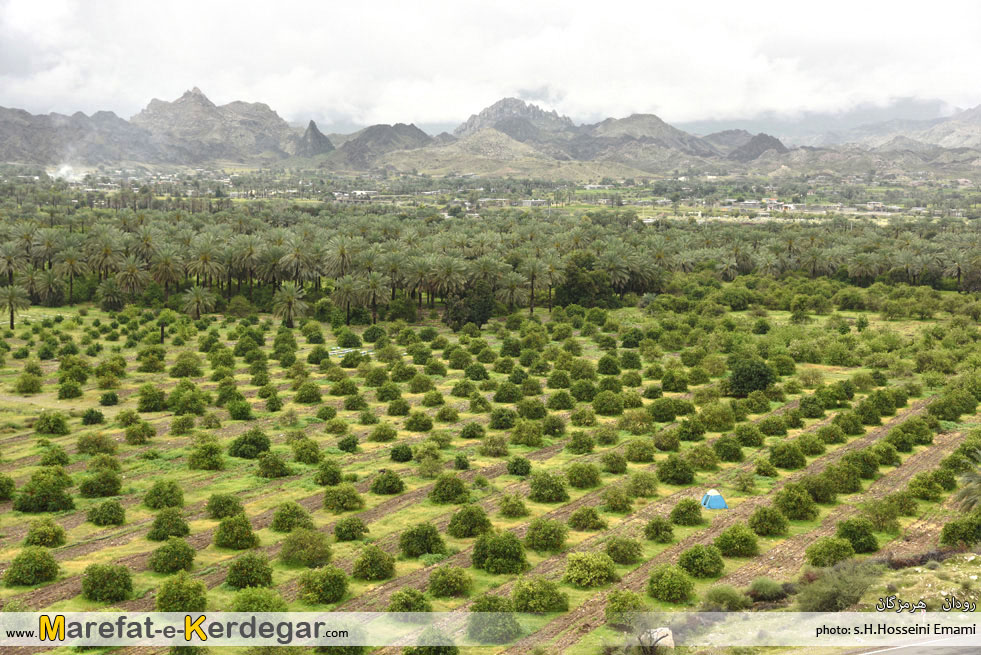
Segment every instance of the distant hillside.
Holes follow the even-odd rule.
[[[727,154],[732,151],[743,146],[749,142],[753,137],[751,133],[745,130],[739,129],[730,129],[706,135],[701,139],[712,145],[723,154]]]
[[[356,168],[368,168],[377,157],[386,153],[397,150],[407,150],[421,147],[431,142],[432,138],[414,125],[409,125],[398,123],[394,125],[375,125],[360,131],[356,137],[347,141],[341,146],[340,151],[344,156],[346,163]]]
[[[34,115],[18,109],[0,109],[0,161],[48,165],[93,165],[122,163],[159,165],[244,164],[315,166],[344,171],[416,171],[434,174],[522,175],[556,179],[595,179],[669,173],[693,169],[721,174],[747,172],[774,175],[796,175],[807,172],[854,172],[863,174],[872,169],[902,174],[932,169],[962,176],[974,176],[981,167],[981,107],[958,113],[948,118],[923,121],[896,121],[844,131],[855,139],[848,145],[791,148],[771,133],[729,129],[698,137],[651,114],[638,114],[581,125],[558,113],[515,98],[504,98],[468,118],[451,133],[442,132],[434,138],[413,124],[373,125],[349,134],[324,134],[313,121],[294,128],[265,103],[236,101],[218,106],[196,87],[171,102],[155,99],[128,121],[111,113]]]
[[[536,106],[515,98],[504,98],[474,115],[454,130],[454,136],[460,138],[472,135],[484,129],[494,129],[519,141],[525,141],[540,138],[545,133],[558,133],[575,131],[575,125],[568,117],[560,116],[555,111],[547,112]]]
[[[156,143],[169,145],[183,151],[188,161],[229,160],[243,160],[253,157],[270,154],[281,157],[295,154],[300,139],[288,123],[265,104],[236,101],[222,106],[216,106],[196,87],[172,102],[155,99],[143,110],[131,119],[131,124],[149,131]]]
[[[754,136],[747,142],[729,152],[727,158],[742,162],[748,162],[757,159],[766,152],[771,151],[777,154],[783,154],[789,151],[779,140],[772,136],[761,133]]]

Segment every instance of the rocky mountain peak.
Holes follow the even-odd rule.
[[[333,151],[335,147],[328,137],[321,132],[314,121],[310,120],[308,125],[296,148],[296,156],[311,157]]]
[[[770,135],[763,133],[759,133],[743,145],[733,150],[728,154],[728,158],[738,161],[747,162],[757,159],[764,153],[772,150],[779,154],[783,154],[789,152],[788,148],[778,139]]]
[[[575,130],[576,126],[570,118],[558,114],[555,110],[546,111],[536,105],[524,101],[518,98],[508,97],[498,101],[474,115],[454,130],[454,136],[465,137],[488,128],[496,129],[521,140],[520,135],[511,134],[517,123],[525,124],[522,128],[524,132],[533,131],[558,132]]]

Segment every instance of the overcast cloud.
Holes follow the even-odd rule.
[[[938,98],[963,108],[981,103],[978,69],[981,55],[981,3],[974,0],[923,3],[813,2],[555,2],[497,0],[493,2],[266,2],[98,0],[0,0],[0,105],[24,108],[35,113],[111,110],[128,119],[154,97],[171,100],[196,84],[217,104],[237,99],[266,102],[288,120],[315,118],[324,123],[370,124],[379,122],[456,123],[503,96],[518,95],[581,121],[651,111],[672,122],[753,117],[761,112],[843,111],[863,103],[885,104],[898,97]]]

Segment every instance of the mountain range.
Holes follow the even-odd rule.
[[[352,134],[323,134],[312,119],[304,128],[291,125],[266,104],[236,101],[216,106],[196,86],[172,102],[155,99],[128,121],[110,112],[34,115],[19,109],[0,108],[0,161],[45,165],[69,164],[87,166],[133,163],[176,166],[237,163],[317,166],[333,170],[367,171],[384,169],[435,174],[538,175],[567,179],[638,175],[695,168],[720,173],[741,171],[784,175],[824,169],[839,172],[878,170],[905,172],[938,169],[965,174],[981,171],[981,106],[942,118],[886,121],[829,131],[811,144],[789,147],[774,135],[730,128],[699,136],[671,125],[652,114],[635,114],[622,118],[609,118],[593,124],[577,124],[569,118],[516,98],[505,98],[471,116],[450,133],[430,135],[412,124],[372,125]]]

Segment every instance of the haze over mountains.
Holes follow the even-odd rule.
[[[37,115],[16,109],[0,108],[0,157],[1,161],[45,165],[70,164],[91,166],[105,164],[191,165],[241,163],[256,165],[317,165],[328,169],[362,171],[383,169],[441,174],[455,173],[569,176],[626,175],[689,169],[785,173],[826,168],[843,171],[891,168],[901,172],[932,169],[975,172],[981,170],[981,106],[943,118],[887,121],[832,130],[810,139],[816,146],[789,147],[774,135],[730,128],[699,136],[670,125],[653,114],[638,114],[579,125],[569,118],[515,98],[505,98],[469,117],[452,132],[432,136],[412,124],[374,125],[348,135],[324,135],[312,119],[303,127],[292,126],[266,104],[237,101],[218,106],[196,87],[172,102],[155,99],[127,122],[111,112]]]

